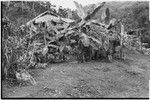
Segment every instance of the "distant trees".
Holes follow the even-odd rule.
[[[127,8],[123,9],[120,17],[124,19],[124,23],[125,23],[127,31],[129,29],[145,28],[148,28],[149,15],[148,15],[149,13],[149,9],[148,2],[137,2],[131,6]]]
[[[132,25],[138,29],[139,28],[143,30],[139,31],[142,35],[141,40],[142,38],[142,42],[144,42],[148,43],[147,47],[150,47],[150,39],[149,24],[149,7],[148,2],[139,2],[135,4],[134,4],[132,8],[131,8],[133,15],[133,21],[137,23],[138,24],[134,26],[132,23]]]
[[[150,46],[150,40],[149,23],[150,23],[149,20],[149,5],[148,1],[145,1],[141,2],[107,2],[104,8],[100,10],[104,10],[108,7],[111,14],[110,17],[112,18],[121,19],[123,24],[125,28],[125,32],[126,31],[134,30],[143,29],[140,31],[142,35],[142,42],[146,42],[149,43],[149,48]],[[92,4],[91,5],[85,6],[84,9],[90,12],[94,7],[96,5]],[[99,16],[101,16],[103,11],[99,11],[99,13],[95,15],[94,19],[99,19],[101,22],[101,17]],[[118,31],[119,33],[119,30]]]
[[[2,12],[3,16],[1,17],[5,17],[9,18],[12,23],[15,24],[16,27],[18,27],[23,24],[24,24],[28,21],[32,19],[38,15],[44,12],[45,11],[50,9],[51,5],[51,3],[49,2],[38,2],[32,1],[28,2],[24,1],[11,1],[7,2],[2,2]]]

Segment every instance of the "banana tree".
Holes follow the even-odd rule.
[[[114,18],[110,20],[110,17],[109,8],[106,9],[102,16],[102,20],[105,22],[101,22],[98,20],[94,20],[92,19],[97,12],[104,6],[105,2],[103,2],[97,5],[95,9],[89,14],[88,15],[82,5],[77,3],[77,2],[74,1],[75,4],[78,12],[78,16],[79,16],[81,20],[78,22],[75,28],[78,28],[79,29],[79,33],[81,38],[80,39],[83,45],[86,47],[92,46],[94,48],[92,49],[97,49],[104,48],[106,52],[109,51],[110,48],[109,37],[110,39],[109,35],[109,31],[117,24],[118,24],[119,21],[118,21]],[[91,25],[94,25],[94,27],[99,27],[100,31],[96,31],[99,29],[93,30],[95,29],[92,29]],[[88,29],[91,30],[87,32],[87,29],[84,32],[83,28],[87,28],[87,27],[91,27]],[[98,36],[88,33],[90,32],[92,32],[93,34],[94,30],[97,35]],[[111,58],[113,57],[108,57]]]

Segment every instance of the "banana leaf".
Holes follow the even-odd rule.
[[[90,44],[93,48],[93,49],[97,50],[101,48],[102,44],[102,41],[92,37],[89,37],[91,41],[90,40]]]
[[[80,39],[82,43],[85,47],[88,47],[90,45],[90,41],[88,35],[87,35],[83,33],[78,34],[80,35]]]
[[[100,9],[104,6],[105,2],[103,2],[98,5],[97,6],[91,14],[88,15],[83,19],[87,21],[92,19]]]
[[[86,17],[87,15],[87,14],[81,4],[80,4],[75,1],[74,2],[74,3],[77,9],[77,13],[80,18],[82,19]]]
[[[45,55],[47,54],[48,50],[48,46],[45,46],[42,51],[42,54]]]

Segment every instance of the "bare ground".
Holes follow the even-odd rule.
[[[17,86],[9,87],[8,89],[7,84],[6,85],[3,81],[3,89],[2,94],[3,92],[3,97],[10,98],[16,97],[35,98],[43,98],[41,97],[48,98],[59,97],[63,98],[84,97],[89,98],[87,97],[98,98],[121,98],[128,97],[133,98],[131,97],[142,98],[148,98],[149,87],[148,84],[150,73],[149,75],[150,69],[150,56],[145,56],[140,54],[129,52],[131,53],[125,54],[128,56],[123,60],[115,60],[111,63],[109,63],[105,61],[97,61],[82,63],[70,62],[58,64],[54,64],[50,65],[45,69],[35,69],[30,71],[30,72],[33,76],[37,82],[37,84],[33,86],[29,84],[25,86]]]

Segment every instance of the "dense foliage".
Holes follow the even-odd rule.
[[[149,37],[148,25],[147,4],[143,3],[132,3],[138,6],[127,7],[128,10],[122,8],[120,12],[124,14],[120,14],[112,10],[112,6],[104,2],[99,4],[90,6],[84,7],[76,2],[74,2],[77,8],[77,11],[72,11],[69,9],[60,8],[57,10],[54,5],[49,2],[36,2],[14,1],[9,2],[2,2],[2,14],[3,12],[2,21],[2,69],[4,76],[8,78],[28,80],[34,82],[33,78],[23,69],[46,67],[48,64],[53,63],[65,61],[69,60],[71,56],[77,60],[82,62],[86,61],[95,60],[102,58],[107,58],[110,62],[115,57],[123,57],[122,49],[125,47],[131,49],[141,50],[141,42],[139,36],[125,34],[125,31],[143,28],[145,28],[139,32],[142,32],[140,36],[144,40]],[[51,20],[44,22],[36,23],[37,25],[33,24],[36,19],[32,21],[27,25],[26,23],[45,11],[53,12],[55,14],[57,21]],[[63,21],[63,18],[68,18],[73,20],[73,22],[68,22]],[[27,73],[28,77],[24,77],[22,73]],[[127,12],[133,15],[131,16],[127,16]],[[84,9],[89,7],[92,9]],[[145,41],[149,43],[149,41]]]

